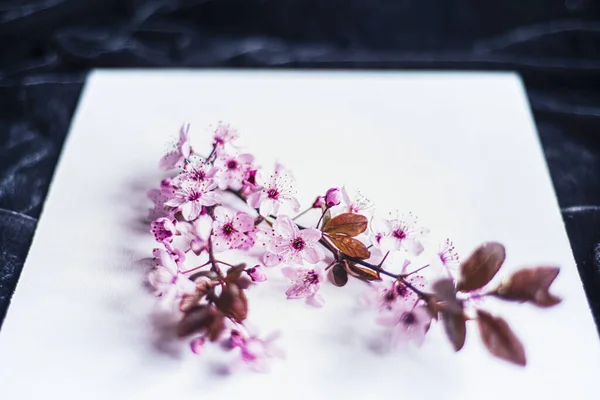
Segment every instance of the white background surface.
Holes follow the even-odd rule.
[[[89,77],[15,295],[0,334],[0,386],[3,399],[164,399],[229,399],[240,396],[250,399],[412,398],[427,399],[597,399],[600,354],[599,341],[575,265],[520,80],[512,74],[219,72],[97,72]],[[280,328],[287,360],[277,363],[270,374],[241,373],[229,377],[215,374],[219,351],[196,357],[187,350],[187,342],[179,346],[161,341],[152,314],[154,300],[142,284],[154,242],[142,220],[148,209],[145,191],[159,182],[158,161],[184,120],[190,122],[197,142],[209,143],[201,128],[220,118],[240,128],[248,148],[267,169],[276,158],[284,162],[296,175],[301,203],[305,206],[328,187],[345,184],[362,189],[382,211],[412,211],[439,236],[451,235],[463,256],[484,240],[497,240],[506,244],[508,256],[500,275],[506,275],[512,268],[539,263],[562,265],[562,271],[553,288],[565,301],[551,310],[511,304],[490,303],[493,310],[507,319],[526,346],[529,365],[523,369],[491,358],[481,345],[475,325],[470,327],[465,348],[455,356],[438,326],[433,326],[423,348],[383,354],[371,349],[365,315],[356,313],[356,298],[363,288],[359,281],[341,290],[329,285],[323,291],[329,305],[320,310],[284,298],[285,283],[276,270],[269,270],[271,284],[250,289],[250,319],[266,333]]]

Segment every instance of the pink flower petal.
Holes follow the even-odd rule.
[[[323,297],[318,293],[316,293],[311,296],[307,297],[307,303],[315,307],[322,307],[325,305],[325,301]]]
[[[320,230],[313,228],[308,228],[306,229],[301,230],[303,231],[299,231],[298,236],[300,236],[305,242],[310,243],[314,243],[319,241],[320,240],[322,236],[322,232]],[[295,223],[294,226],[296,226]]]
[[[299,235],[299,231],[296,224],[287,216],[279,216],[275,221],[273,225],[273,230],[284,238],[289,239],[297,237]]]

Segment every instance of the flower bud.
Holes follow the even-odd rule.
[[[205,337],[201,336],[191,341],[190,345],[192,352],[198,355],[199,355],[203,352],[205,341]]]
[[[312,208],[321,208],[324,204],[325,206],[325,198],[322,196],[318,196],[320,197],[317,197],[312,206]]]
[[[328,208],[339,205],[341,202],[341,193],[339,189],[337,188],[330,188],[326,193],[325,197],[325,201],[327,208]]]
[[[257,265],[247,270],[246,271],[250,277],[253,282],[263,282],[267,280],[267,277],[262,268],[260,265]]]

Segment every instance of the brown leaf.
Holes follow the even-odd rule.
[[[224,286],[220,296],[219,297],[216,302],[217,307],[227,316],[240,323],[247,318],[248,306],[247,299],[243,290],[238,287],[235,283],[229,283]]]
[[[435,296],[437,300],[442,302],[444,308],[450,309],[453,313],[462,313],[463,308],[461,303],[457,300],[456,295],[456,290],[452,279],[446,278],[435,281],[432,286]]]
[[[185,312],[197,306],[202,299],[207,296],[211,289],[218,285],[218,281],[212,281],[205,279],[197,279],[196,284],[196,289],[194,293],[190,294],[185,294],[182,298],[180,302],[179,307],[182,312]]]
[[[234,282],[238,280],[242,275],[247,266],[244,262],[238,265],[233,267],[232,267],[227,271],[227,275],[225,279],[226,282]]]
[[[534,267],[521,269],[510,276],[494,290],[490,293],[495,296],[505,300],[521,302],[530,302],[540,307],[551,307],[561,302],[560,298],[549,293],[549,288],[558,275],[560,270],[558,267]]]
[[[211,280],[217,281],[219,277],[217,273],[213,271],[199,271],[190,276],[189,279],[195,282],[200,279],[205,277]]]
[[[333,266],[329,272],[329,279],[335,286],[342,287],[348,282],[348,274],[344,268],[343,264],[338,263]]]
[[[436,281],[432,286],[434,293],[435,299],[428,302],[427,307],[432,314],[439,314],[446,333],[455,351],[459,351],[464,345],[466,338],[466,321],[463,310],[463,303],[456,298],[456,288],[452,279],[446,278]]]
[[[365,281],[376,281],[381,280],[379,273],[368,268],[363,267],[351,262],[344,261],[344,267],[347,273],[352,276]]]
[[[350,236],[356,236],[366,230],[368,225],[368,219],[363,215],[352,213],[343,213],[329,220],[324,226],[323,231],[331,235],[336,234],[344,234]]]
[[[198,306],[187,311],[177,326],[177,333],[179,337],[184,337],[194,333],[207,332],[211,341],[216,341],[225,327],[223,314],[214,307],[203,305],[202,306]]]
[[[466,321],[463,312],[457,313],[447,309],[440,312],[442,322],[447,336],[453,346],[454,350],[458,352],[464,345],[466,338]]]
[[[505,360],[522,366],[526,366],[526,357],[524,348],[522,343],[516,336],[505,320],[501,318],[492,316],[491,314],[483,310],[477,310],[477,320],[482,340],[485,345],[492,355]]]
[[[480,246],[460,265],[459,276],[457,287],[458,291],[466,292],[481,288],[487,284],[493,278],[500,268],[505,259],[506,253],[503,245],[496,242],[488,242]]]
[[[339,234],[332,235],[327,236],[336,247],[343,253],[351,257],[362,259],[366,259],[370,257],[370,252],[364,244],[358,240],[345,235]]]

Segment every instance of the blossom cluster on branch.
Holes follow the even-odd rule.
[[[427,232],[410,213],[387,219],[373,216],[373,206],[363,195],[349,196],[345,188],[334,187],[316,196],[314,202],[302,213],[297,199],[293,174],[277,163],[271,175],[265,175],[252,154],[244,153],[238,144],[239,133],[229,125],[219,124],[212,132],[212,148],[206,157],[195,152],[189,141],[189,126],[182,126],[177,146],[159,161],[163,170],[176,170],[177,174],[160,182],[160,187],[148,191],[154,206],[151,212],[151,231],[159,245],[153,252],[155,265],[149,274],[148,279],[161,303],[178,316],[177,334],[183,338],[189,338],[192,352],[200,354],[208,343],[217,343],[225,350],[238,352],[240,363],[264,371],[270,358],[282,356],[275,342],[276,336],[261,337],[246,325],[249,307],[246,291],[254,284],[268,284],[264,268],[278,268],[289,281],[285,296],[289,299],[303,299],[312,306],[321,307],[327,302],[319,289],[327,283],[343,288],[351,278],[364,281],[367,285],[361,304],[374,310],[374,320],[391,331],[393,345],[422,344],[432,326],[441,325],[456,352],[464,346],[468,325],[476,325],[482,341],[492,355],[519,365],[527,364],[524,347],[506,321],[484,309],[486,299],[492,297],[506,301],[525,302],[541,307],[551,307],[561,301],[548,290],[560,270],[555,266],[538,266],[517,270],[493,288],[489,284],[505,261],[505,247],[498,242],[487,242],[475,249],[469,257],[460,260],[450,239],[432,246]],[[235,249],[246,255],[247,263],[231,264],[223,260],[222,254]],[[310,225],[300,225],[297,219],[309,220],[310,213],[314,217]],[[241,207],[229,206],[224,199],[236,199]]]

